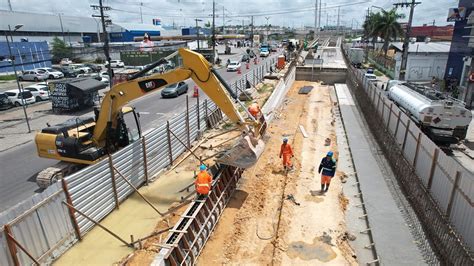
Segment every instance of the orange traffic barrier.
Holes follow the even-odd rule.
[[[246,69],[247,69],[251,68],[249,67],[249,63],[246,63]]]
[[[199,95],[199,89],[197,85],[194,85],[194,88],[193,97],[198,97]]]
[[[241,69],[240,66],[237,70],[237,74],[241,74]]]

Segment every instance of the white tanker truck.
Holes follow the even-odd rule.
[[[395,80],[392,80],[387,83],[388,96],[391,100],[404,110],[433,141],[439,144],[455,144],[464,139],[465,139],[469,125],[472,119],[472,114],[465,106],[464,102],[458,100],[450,97],[444,97],[441,93],[424,86]]]

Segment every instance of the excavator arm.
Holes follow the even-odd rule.
[[[247,168],[253,165],[264,150],[264,144],[262,140],[256,138],[263,132],[266,127],[264,117],[261,117],[262,121],[257,122],[252,116],[247,120],[244,119],[234,105],[228,94],[231,94],[233,98],[237,99],[237,95],[233,93],[225,82],[202,55],[186,49],[182,48],[178,50],[183,60],[183,66],[172,71],[162,74],[157,74],[145,77],[134,78],[126,82],[114,86],[105,96],[102,103],[101,110],[97,119],[93,134],[93,140],[99,147],[106,147],[107,131],[112,129],[116,129],[118,125],[118,118],[123,107],[129,102],[153,92],[164,86],[182,81],[191,78],[225,114],[230,120],[244,128],[242,137],[235,146],[221,155],[216,161],[224,164],[231,165],[241,168]],[[146,68],[143,72],[149,71]]]
[[[209,97],[224,113],[233,123],[243,123],[244,120],[238,111],[234,106],[230,98],[225,91],[226,90],[212,70],[211,66],[205,58],[201,54],[182,48],[178,50],[183,60],[183,66],[172,71],[161,74],[156,74],[149,76],[139,78],[115,85],[104,97],[94,131],[93,138],[97,145],[104,146],[106,136],[106,132],[108,127],[116,128],[117,118],[122,108],[129,102],[156,91],[161,87],[191,78]]]

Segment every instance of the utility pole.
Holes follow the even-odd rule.
[[[269,26],[268,21],[270,17],[265,17],[266,21],[266,43],[268,43],[269,35]]]
[[[66,43],[65,37],[63,25],[61,15],[61,13],[58,13],[60,24],[62,35],[64,43],[65,41]]]
[[[203,20],[199,19],[196,18],[195,20],[196,26],[197,43],[197,49],[199,53],[200,48],[200,44],[199,37],[200,39],[199,33],[199,29],[198,22]]]
[[[13,11],[11,3],[11,0],[8,0],[9,11],[13,12],[11,11]]]
[[[223,36],[225,33],[225,8],[223,5],[222,10],[222,19],[223,23],[222,32]],[[214,0],[213,3],[214,5]]]
[[[109,81],[109,85],[111,89],[113,85],[113,72],[111,66],[111,60],[109,50],[109,39],[106,27],[106,23],[111,23],[111,19],[105,19],[110,17],[109,16],[104,14],[104,11],[108,11],[112,9],[108,6],[103,6],[103,0],[99,0],[99,5],[91,5],[91,6],[94,10],[98,10],[100,11],[100,15],[92,15],[92,17],[101,17],[102,29],[104,36],[104,44],[103,49],[104,47],[104,53],[106,60],[108,63],[106,66],[108,71]]]
[[[410,7],[410,11],[409,16],[407,27],[403,44],[403,49],[402,58],[399,75],[399,80],[405,80],[406,68],[407,66],[409,41],[411,32],[412,23],[413,19],[414,9],[416,5],[421,4],[421,2],[415,2],[415,0],[411,0],[411,2],[394,3],[395,8],[402,7]]]
[[[316,39],[317,34],[318,30],[317,28],[317,24],[318,18],[317,20],[318,10],[318,0],[315,0],[315,5],[314,22],[314,39]]]
[[[213,0],[213,13],[212,30],[212,42],[213,52],[212,61],[214,65],[216,60],[215,56],[216,52],[215,45],[216,41],[215,32],[215,1]]]
[[[369,32],[366,31],[365,34],[366,39],[365,44],[366,42],[365,49],[365,62],[368,63],[368,56],[369,48],[368,50],[369,46],[368,48],[369,42]],[[366,22],[367,24],[370,18],[370,8],[367,8]]]
[[[337,29],[336,34],[339,34],[340,30],[340,6],[338,6],[337,22]]]
[[[318,23],[318,32],[320,31],[321,27],[321,21],[322,5],[322,0],[319,0],[319,8]]]
[[[16,63],[14,58],[13,57],[10,44],[7,33],[5,30],[5,36],[7,43],[10,58],[9,58],[12,64],[13,69],[15,76],[18,89],[22,95],[24,91],[22,86],[20,85],[16,68]],[[28,130],[28,133],[31,133],[31,128],[29,123],[29,119],[26,110],[26,103],[24,98],[22,96],[22,106],[27,126]],[[8,24],[8,31],[10,34],[13,41],[11,26],[9,25]],[[20,24],[16,25],[14,31],[15,31],[22,27],[24,25]],[[20,57],[21,59],[21,54]]]
[[[140,2],[140,12],[141,24],[143,24],[143,17],[142,10],[143,2]]]
[[[253,42],[254,36],[253,32],[254,24],[253,26],[254,22],[253,16],[251,16],[251,26],[250,24],[251,28],[250,38],[251,40],[251,47],[253,47]]]

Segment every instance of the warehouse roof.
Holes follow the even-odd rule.
[[[409,53],[449,53],[450,49],[451,42],[417,42],[415,43],[410,43],[409,46]],[[401,42],[395,42],[390,44],[390,46],[400,51],[402,51],[403,43]]]
[[[161,27],[159,26],[154,25],[150,24],[130,23],[127,23],[117,22],[119,23],[114,22],[114,24],[112,27],[111,32],[117,32],[124,31],[116,28],[117,26],[129,31],[147,31],[152,32],[157,31],[161,31]]]
[[[60,19],[58,15],[23,12],[15,12],[0,10],[0,31],[8,30],[8,25],[15,26],[13,25],[23,24],[24,26],[19,29],[18,32],[61,32],[61,26]],[[73,33],[80,32],[92,33],[97,32],[98,28],[100,25],[99,20],[91,17],[78,17],[62,15],[61,18],[64,32],[69,32]]]

